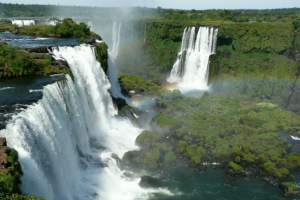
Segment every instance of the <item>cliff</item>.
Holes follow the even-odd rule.
[[[8,146],[7,148],[6,138],[0,138],[0,173],[4,173],[3,172],[7,171],[7,170],[9,166],[9,161],[8,163],[7,158],[10,154],[11,150]]]

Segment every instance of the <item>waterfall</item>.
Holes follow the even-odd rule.
[[[20,113],[14,116],[4,129],[0,131],[0,136],[7,137],[8,145],[19,152],[19,158],[24,174],[20,187],[23,193],[37,195],[52,200],[59,200],[104,199],[108,200],[123,199],[145,199],[154,192],[160,192],[171,193],[164,189],[143,189],[138,186],[139,179],[125,179],[123,173],[117,166],[117,162],[111,158],[111,153],[115,153],[121,158],[126,151],[137,149],[134,142],[141,130],[133,126],[129,120],[116,117],[117,110],[114,106],[108,90],[111,85],[95,56],[94,48],[88,45],[82,45],[74,47],[58,47],[52,49],[53,58],[67,60],[74,77],[74,82],[68,74],[65,81],[57,82],[44,87],[43,92],[43,98]]]
[[[117,98],[121,98],[125,99],[127,103],[129,103],[129,99],[123,95],[122,96],[121,89],[118,78],[118,72],[116,67],[110,54],[109,52],[108,59],[108,77],[110,81],[111,85],[111,86],[110,90],[113,97]]]
[[[146,41],[147,28],[147,25],[145,23],[144,36],[144,45]]]
[[[90,27],[91,32],[92,30],[93,32],[93,22],[91,21],[86,24]]]
[[[111,53],[113,59],[116,59],[118,54],[119,48],[120,39],[121,25],[123,23],[115,21],[113,24],[112,33],[112,41],[113,43]]]
[[[16,25],[20,27],[24,26],[28,26],[32,24],[33,25],[35,25],[35,21],[33,20],[12,20],[12,24],[15,25]]]
[[[196,36],[196,27],[187,27],[184,31],[182,41],[181,48],[179,52],[175,63],[172,68],[171,73],[167,80],[168,82],[173,83],[179,83],[179,86],[198,89],[207,90],[208,88],[209,62],[209,56],[216,53],[217,38],[218,30],[219,29],[211,27],[200,27]]]

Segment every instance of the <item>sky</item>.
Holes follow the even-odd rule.
[[[151,7],[156,8],[159,6],[163,8],[186,9],[194,9],[198,10],[209,9],[264,9],[283,8],[287,8],[300,7],[300,0],[83,0],[45,0],[1,0],[1,3],[7,3],[30,4],[49,4],[69,5],[86,6],[109,7],[134,7],[138,6],[143,7]]]

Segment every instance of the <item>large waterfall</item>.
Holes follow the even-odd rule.
[[[74,76],[74,81],[67,75],[66,80],[46,86],[43,90],[43,98],[12,118],[4,130],[0,130],[0,136],[6,137],[9,146],[16,149],[19,154],[19,158],[24,174],[20,188],[26,194],[32,194],[47,198],[47,200],[67,200],[100,199],[110,200],[121,199],[145,199],[152,193],[154,189],[146,190],[138,186],[139,179],[125,179],[115,160],[110,157],[113,152],[121,158],[126,151],[137,149],[134,142],[141,130],[133,126],[129,120],[116,117],[117,110],[114,105],[108,90],[111,86],[109,81],[95,57],[94,48],[88,45],[82,45],[75,47],[59,47],[52,50],[53,56],[57,59],[67,60]]]
[[[33,20],[12,20],[12,25],[16,25],[20,27],[27,26],[32,25],[30,24],[35,25],[35,21]]]
[[[115,21],[114,23],[113,21],[112,34],[112,47],[111,52],[110,50],[113,59],[116,59],[119,51],[120,38],[120,34],[121,30],[122,22],[119,22]]]
[[[179,83],[179,87],[180,86],[205,90],[208,89],[207,82],[208,84],[209,66],[209,56],[216,53],[217,38],[218,30],[219,29],[211,27],[200,27],[197,33],[195,27],[187,27],[184,31],[182,41],[181,48],[177,56],[176,62],[173,66],[171,73],[167,81],[171,83]]]

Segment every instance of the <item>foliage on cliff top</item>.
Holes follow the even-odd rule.
[[[100,36],[90,31],[90,27],[87,24],[83,23],[78,24],[70,18],[66,18],[62,20],[60,20],[56,18],[53,18],[50,20],[55,21],[56,25],[55,26],[51,25],[34,25],[19,27],[16,25],[12,25],[8,24],[0,25],[0,28],[8,28],[12,30],[18,30],[18,34],[33,35],[33,36],[37,35],[41,36],[45,35],[53,37],[76,37],[80,38],[93,37],[101,40]]]
[[[218,38],[232,39],[232,46],[235,51],[242,53],[262,52],[269,53],[271,52],[276,53],[282,53],[292,45],[294,33],[293,34],[294,28],[292,23],[236,23],[226,26],[221,26],[219,31]]]
[[[147,81],[143,79],[138,75],[134,75],[130,76],[130,75],[119,74],[119,78],[125,88],[130,91],[131,90],[136,90],[138,89],[142,91],[155,91],[156,94],[161,94],[167,92],[169,91],[163,88],[164,87],[159,86],[151,81]]]
[[[40,71],[44,71],[45,74],[54,73],[52,72],[58,73],[60,72],[58,68],[56,68],[52,67],[52,60],[51,56],[43,55],[42,56],[34,53],[29,53],[27,52],[23,49],[19,47],[10,46],[5,43],[0,43],[0,78],[4,77],[4,76],[6,72],[6,77],[21,76],[33,74],[35,72]],[[38,56],[40,61],[41,60],[43,61],[41,62],[35,62],[34,57]]]
[[[97,60],[101,63],[101,66],[105,73],[107,73],[108,67],[108,47],[106,43],[102,42],[103,43],[98,43],[95,45],[96,55]]]

